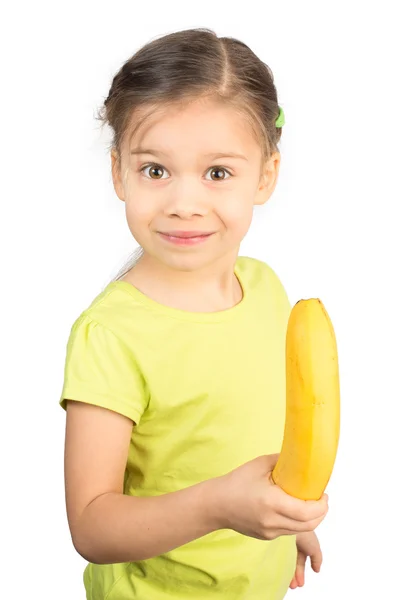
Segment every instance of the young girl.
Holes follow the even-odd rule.
[[[270,478],[281,447],[285,417],[285,334],[291,306],[283,285],[271,267],[258,259],[238,256],[240,244],[250,226],[254,206],[266,203],[275,188],[280,164],[279,142],[283,120],[271,71],[245,44],[233,38],[219,37],[207,28],[175,32],[150,42],[125,63],[113,79],[102,117],[114,131],[111,153],[113,183],[118,198],[125,202],[127,223],[142,252],[138,259],[107,285],[73,323],[67,346],[61,405],[66,410],[65,475],[67,516],[74,547],[88,562],[83,578],[88,600],[161,600],[172,599],[281,600],[289,588],[303,584],[305,559],[309,556],[316,572],[323,560],[314,530],[327,513],[327,498],[306,502],[287,496]]]

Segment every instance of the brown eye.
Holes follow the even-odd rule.
[[[216,173],[218,174],[216,179],[212,179],[215,181],[224,180],[227,178],[225,177],[223,177],[222,174],[224,172],[229,174],[227,170],[221,167],[213,167],[212,166],[211,171]]]
[[[221,167],[213,167],[212,166],[211,171],[218,174],[217,175],[216,179],[214,179],[214,181],[218,181],[226,179],[226,177],[223,177],[222,173],[224,172],[227,173],[227,171]]]
[[[144,172],[144,170],[150,168],[150,171],[154,173],[155,173],[155,177],[150,176],[152,177],[149,178],[157,179],[161,179],[160,172],[164,170],[160,165],[154,164],[152,164],[144,166],[141,170],[139,171]]]

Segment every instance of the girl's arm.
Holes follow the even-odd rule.
[[[123,494],[123,481],[133,423],[130,419],[118,413],[82,402],[68,400],[65,447],[65,480],[67,515],[73,543],[78,553],[90,563],[105,564],[139,561],[154,557],[224,527],[222,508],[222,478],[211,479],[178,491],[154,497],[131,497]]]

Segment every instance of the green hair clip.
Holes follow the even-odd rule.
[[[279,107],[279,115],[275,123],[275,125],[277,128],[281,128],[285,123],[285,119],[284,112],[282,108],[283,107]]]

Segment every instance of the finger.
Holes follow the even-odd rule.
[[[280,527],[273,530],[269,529],[270,528],[266,529],[265,537],[260,538],[263,539],[273,539],[280,536],[285,535],[291,536],[303,533],[307,533],[313,531],[318,525],[318,523],[314,524],[311,523],[302,525],[296,522],[290,521],[289,523],[289,527]]]
[[[271,498],[273,502],[275,512],[292,520],[302,522],[314,520],[325,516],[328,511],[328,507],[327,498],[325,494],[318,501],[310,500],[302,500],[293,497],[286,493],[278,486],[274,487],[275,498]]]
[[[287,498],[286,502],[282,500],[277,507],[277,511],[294,520],[301,522],[309,521],[325,517],[329,508],[326,500],[323,496],[319,501],[307,500],[306,501],[295,498],[285,494]]]
[[[310,557],[312,569],[316,572],[319,572],[322,564],[322,555],[320,554],[319,556],[315,557],[314,556]]]
[[[297,587],[297,583],[296,572],[295,573],[293,576],[289,587],[292,589],[295,589]]]
[[[299,587],[302,587],[304,584],[305,573],[306,555],[302,552],[298,552],[297,562],[296,573],[296,577]]]
[[[318,540],[315,540],[316,548],[312,552],[310,555],[310,560],[312,568],[315,572],[319,572],[321,567],[323,558],[322,559],[322,554]]]
[[[313,520],[304,522],[291,519],[285,516],[278,516],[276,521],[276,525],[275,530],[279,530],[281,532],[280,535],[290,535],[314,531],[323,520],[324,516],[318,518]]]
[[[289,589],[296,589],[298,586],[296,577],[293,577],[292,581],[291,582],[289,587],[291,588]]]

